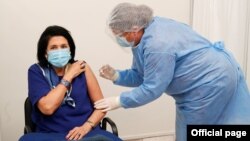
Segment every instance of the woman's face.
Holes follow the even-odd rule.
[[[47,47],[47,52],[45,56],[50,64],[56,68],[63,68],[68,62],[71,58],[70,53],[70,48],[68,42],[66,38],[62,36],[54,36],[49,39]]]
[[[69,46],[68,42],[66,38],[62,36],[54,36],[52,37],[51,37],[48,43],[47,49],[47,53],[50,51],[54,50],[61,49],[69,48]]]

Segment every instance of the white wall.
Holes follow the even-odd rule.
[[[105,27],[106,19],[109,13],[116,4],[124,1],[120,0],[108,0],[104,1],[98,0],[75,0],[73,1],[65,0],[0,0],[0,19],[1,23],[0,30],[0,57],[1,61],[0,78],[0,86],[1,90],[0,99],[0,123],[1,129],[0,137],[4,141],[16,141],[23,133],[24,121],[23,106],[24,100],[27,96],[27,70],[30,65],[36,62],[36,47],[38,39],[45,28],[50,25],[60,25],[65,27],[71,31],[77,47],[76,54],[76,58],[81,59],[85,59],[90,65],[94,71],[99,81],[101,87],[105,96],[111,96],[118,95],[122,90],[130,90],[127,88],[115,86],[110,82],[99,77],[98,70],[102,65],[107,63],[116,68],[122,69],[130,66],[132,57],[131,53],[120,48],[109,38],[105,32]],[[143,107],[136,109],[125,110],[121,109],[113,111],[108,114],[116,123],[118,127],[120,136],[125,139],[145,136],[149,136],[174,133],[174,125],[175,109],[173,100],[169,97],[164,95],[159,99]],[[155,15],[166,16],[189,24],[190,0],[133,0],[127,0],[128,2],[143,3],[151,6],[155,11]]]

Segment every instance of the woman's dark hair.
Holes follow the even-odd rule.
[[[48,43],[51,38],[55,36],[63,36],[68,41],[70,48],[71,56],[71,60],[70,58],[69,63],[73,63],[74,62],[75,50],[75,45],[73,39],[68,30],[62,27],[55,25],[54,26],[50,26],[46,28],[44,32],[42,33],[38,42],[37,49],[37,55],[38,63],[43,67],[47,66],[49,64],[45,56],[47,48]]]

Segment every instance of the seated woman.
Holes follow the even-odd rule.
[[[23,135],[18,141],[51,141],[58,140],[56,141],[71,140],[95,140],[120,141],[121,139],[109,132],[100,129],[99,123],[106,114],[99,110],[94,109],[93,104],[94,102],[103,98],[102,92],[96,79],[88,64],[82,60],[74,61],[75,51],[75,44],[68,30],[59,26],[48,26],[42,34],[38,42],[37,55],[38,63],[31,66],[28,71],[28,96],[33,106],[32,118],[36,126],[36,132]]]

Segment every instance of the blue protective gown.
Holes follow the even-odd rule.
[[[136,87],[135,89],[122,93],[120,98],[122,106],[125,108],[137,107],[148,103],[160,97],[164,92],[173,97],[176,102],[176,137],[177,141],[186,141],[186,124],[250,124],[250,96],[245,79],[239,65],[230,53],[226,50],[222,42],[212,43],[195,32],[188,26],[170,19],[155,17],[149,25],[145,29],[143,37],[137,47],[132,48],[133,56],[133,63],[131,69],[119,71],[119,77],[114,83],[118,85],[132,87]]]

